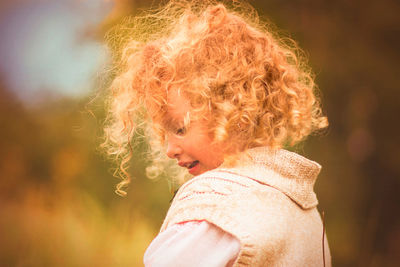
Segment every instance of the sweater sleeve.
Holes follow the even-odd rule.
[[[169,227],[155,238],[147,249],[144,255],[144,263],[146,267],[184,267],[188,266],[201,267],[219,267],[232,266],[238,256],[240,249],[240,243],[238,239],[216,226],[205,221],[191,221],[179,224],[175,224]]]

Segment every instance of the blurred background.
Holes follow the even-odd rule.
[[[150,180],[144,176],[145,162],[139,154],[132,159],[132,173],[135,177],[124,199],[113,192],[117,181],[111,171],[116,167],[100,149],[104,111],[102,101],[93,101],[108,82],[107,71],[109,57],[104,42],[104,33],[124,17],[159,1],[118,0],[1,0],[0,8],[0,266],[142,266],[142,257],[146,248],[158,231],[172,196],[166,179]],[[309,138],[299,152],[324,166],[315,188],[320,200],[319,210],[324,211],[327,235],[329,240],[334,266],[400,266],[400,142],[399,137],[400,119],[400,75],[398,65],[400,61],[400,3],[394,0],[369,1],[355,0],[320,1],[316,0],[254,0],[250,2],[257,10],[296,40],[309,56],[310,63],[316,73],[324,109],[330,120],[330,128],[325,134]]]

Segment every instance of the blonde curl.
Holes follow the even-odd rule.
[[[123,47],[122,52],[116,54],[116,77],[111,86],[108,121],[106,131],[108,152],[121,160],[121,170],[124,175],[124,180],[119,186],[118,191],[127,184],[128,175],[125,167],[133,150],[128,149],[135,133],[144,121],[143,127],[150,139],[153,155],[157,155],[158,162],[165,161],[163,156],[165,131],[160,123],[166,114],[167,95],[170,88],[180,88],[190,101],[193,108],[198,113],[208,117],[209,130],[215,141],[227,144],[232,154],[257,146],[269,146],[273,148],[280,148],[286,144],[293,145],[304,139],[311,133],[328,125],[327,118],[322,115],[313,74],[307,64],[306,58],[295,42],[288,38],[283,38],[276,35],[269,24],[262,23],[254,10],[248,5],[234,1],[229,4],[217,3],[213,1],[170,1],[165,7],[129,21],[122,28],[129,36],[123,35],[118,39],[115,30],[109,35],[115,49]],[[154,172],[156,164],[149,168]]]

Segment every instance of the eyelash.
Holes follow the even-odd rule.
[[[180,135],[181,136],[185,134],[186,132],[186,128],[184,127],[180,127],[182,128],[178,128],[175,132],[176,135]]]

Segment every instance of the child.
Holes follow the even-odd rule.
[[[225,5],[206,1],[171,1],[159,13],[135,20],[129,35],[134,39],[126,43],[122,57],[122,69],[113,82],[109,121],[106,131],[111,153],[122,157],[121,170],[125,173],[125,165],[133,151],[128,149],[133,135],[144,120],[149,129],[153,151],[164,151],[168,157],[176,160],[180,167],[195,177],[183,184],[175,196],[159,234],[146,251],[144,259],[145,266],[330,266],[330,254],[321,218],[316,208],[318,202],[313,187],[321,165],[281,148],[286,145],[294,145],[312,132],[327,126],[327,120],[321,113],[318,101],[314,94],[315,87],[312,76],[295,46],[282,41],[259,23],[255,14],[249,6],[229,9]],[[126,178],[118,187],[118,193],[129,182]]]

